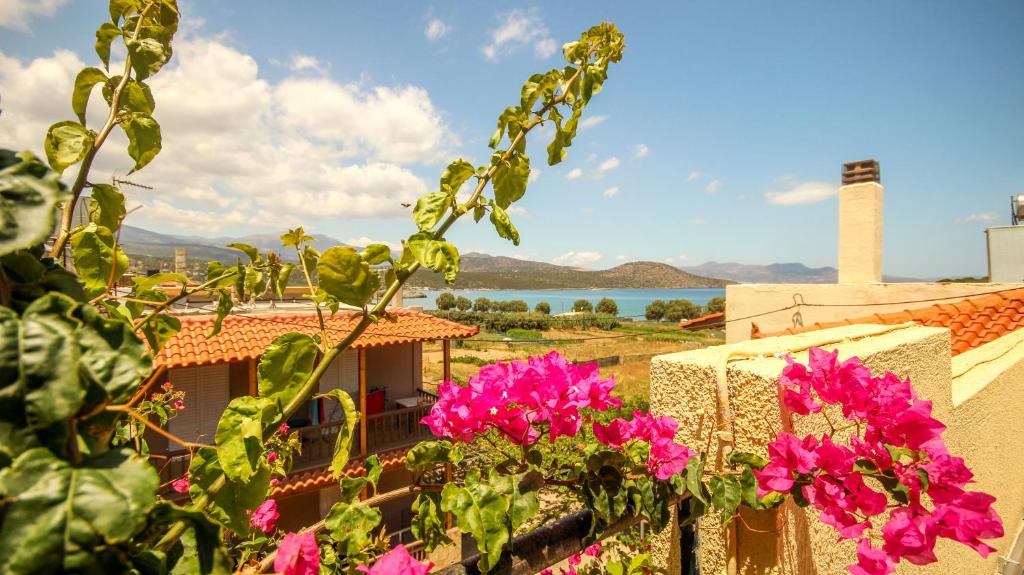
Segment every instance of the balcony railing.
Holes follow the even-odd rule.
[[[421,404],[414,407],[390,410],[366,416],[367,438],[367,455],[405,446],[432,438],[432,434],[426,426],[419,423],[422,418],[428,414],[438,396],[421,389],[417,391]],[[330,462],[338,435],[344,424],[338,420],[315,425],[293,428],[300,435],[301,453],[295,456],[292,469],[296,471],[324,465]],[[178,450],[152,456],[153,462],[160,471],[161,483],[166,483],[183,476],[187,472],[190,461],[188,450]],[[359,436],[357,431],[352,448],[352,457],[360,456]]]

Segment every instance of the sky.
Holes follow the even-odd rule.
[[[405,204],[434,189],[446,163],[459,156],[480,164],[490,157],[486,142],[502,109],[517,102],[521,83],[531,74],[564,65],[559,47],[593,24],[612,20],[626,34],[627,50],[590,106],[566,162],[547,167],[543,128],[531,140],[532,184],[510,215],[523,237],[519,248],[498,237],[487,222],[460,221],[447,236],[463,252],[475,251],[600,269],[637,259],[692,266],[708,260],[760,264],[791,261],[820,266],[836,265],[837,191],[843,161],[878,159],[885,191],[884,268],[888,274],[925,278],[986,274],[985,227],[1009,224],[1009,196],[1024,192],[1024,4],[1018,0],[966,2],[938,1],[794,2],[386,2],[180,0],[183,17],[172,62],[151,81],[164,149],[154,162],[130,178],[153,189],[126,189],[133,211],[128,223],[163,233],[214,236],[280,231],[295,224],[355,245],[381,240],[396,246],[415,229]],[[74,76],[81,67],[97,64],[93,31],[106,17],[105,0],[0,0],[0,146],[40,151],[47,125],[74,117],[69,106]],[[93,170],[99,181],[130,170],[123,136],[105,145]],[[99,90],[90,102],[89,126],[103,122]]]

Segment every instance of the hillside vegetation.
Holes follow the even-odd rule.
[[[463,261],[463,267],[454,287],[465,289],[576,289],[599,288],[710,288],[723,287],[734,282],[690,274],[667,264],[652,262],[632,262],[606,270],[589,270],[536,262],[528,262],[507,258],[497,258],[467,254]],[[443,277],[430,271],[420,270],[409,281],[409,286],[430,289],[444,288]],[[489,266],[483,259],[498,260],[494,266]]]

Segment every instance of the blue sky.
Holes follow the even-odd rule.
[[[132,191],[132,202],[143,206],[129,222],[162,232],[216,236],[275,230],[297,223],[345,241],[383,240],[395,244],[414,227],[399,203],[433,188],[447,159],[462,156],[482,163],[488,156],[486,142],[499,111],[516,100],[527,75],[561,65],[560,46],[594,22],[613,20],[627,36],[627,53],[587,112],[592,125],[581,131],[566,161],[553,169],[542,164],[544,142],[534,137],[530,151],[539,172],[513,218],[524,238],[519,249],[496,237],[490,226],[461,222],[449,237],[461,249],[601,268],[626,260],[647,259],[690,265],[709,260],[754,263],[797,261],[816,266],[836,264],[836,189],[843,161],[878,158],[885,187],[885,270],[890,274],[923,277],[985,273],[984,227],[1008,224],[1008,197],[1024,191],[1024,33],[1024,2],[754,2],[362,3],[205,0],[182,2],[184,17],[174,63],[152,82],[165,140],[165,152],[135,178],[157,189]],[[95,62],[92,31],[105,16],[105,2],[0,0],[0,138],[9,146],[39,148],[47,124],[71,117],[68,93],[76,69]],[[124,174],[129,164],[114,140],[97,170]]]

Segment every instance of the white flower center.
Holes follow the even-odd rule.
[[[489,411],[490,415],[497,415],[498,411],[496,407],[491,407]]]

